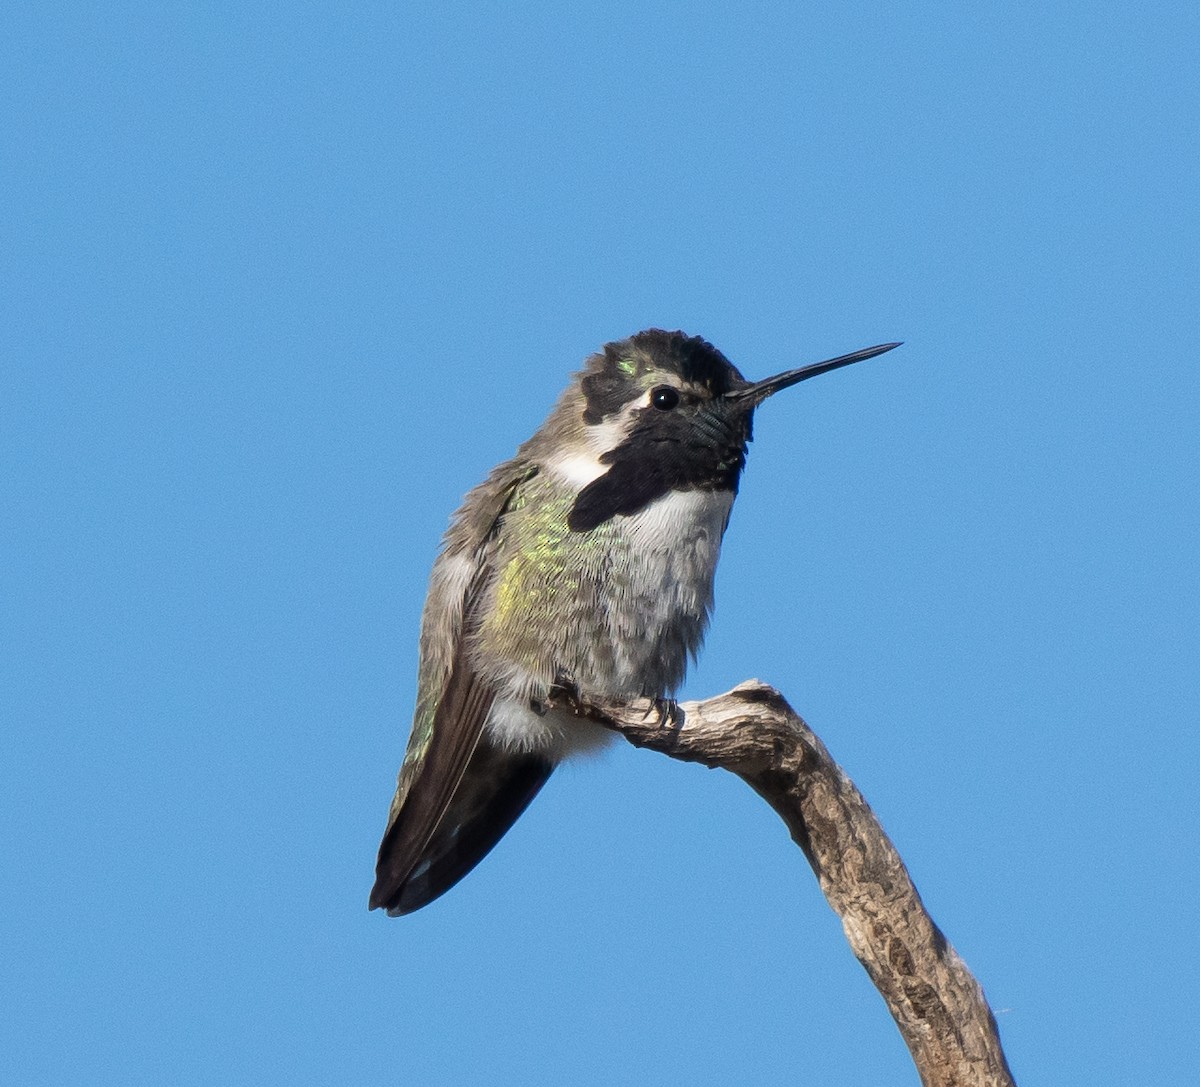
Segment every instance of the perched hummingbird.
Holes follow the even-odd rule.
[[[370,905],[397,916],[417,910],[448,890],[477,864],[516,820],[565,756],[601,745],[611,732],[548,705],[555,685],[606,698],[666,697],[676,689],[701,644],[712,608],[714,570],[745,460],[755,408],[775,392],[821,373],[881,354],[899,345],[888,343],[749,383],[721,352],[701,338],[654,329],[611,343],[588,359],[537,432],[469,494],[454,516],[433,569],[422,621],[417,699],[413,727],[379,854]]]

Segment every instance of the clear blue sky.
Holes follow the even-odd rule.
[[[1200,19],[1195,4],[637,5],[351,4],[11,6],[1,18],[0,506],[3,756],[0,760],[0,1080],[23,1085],[698,1083],[917,1084],[902,1042],[780,822],[737,780],[625,747],[559,774],[489,859],[445,899],[406,920],[366,912],[367,891],[413,703],[417,619],[439,534],[462,493],[536,428],[573,367],[605,341],[653,324],[706,335],[752,377],[893,338],[901,351],[801,386],[765,406],[724,551],[713,634],[683,694],[700,698],[754,675],[780,686],[858,782],[899,846],[931,911],[986,987],[1021,1084],[1194,1084],[1198,971],[1200,646],[1198,453]]]

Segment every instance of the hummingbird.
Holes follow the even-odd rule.
[[[703,338],[651,328],[605,346],[577,372],[538,431],[466,496],[451,522],[434,565],[421,623],[417,693],[413,725],[379,852],[369,905],[395,916],[411,913],[442,895],[476,866],[521,815],[562,759],[600,747],[613,733],[550,702],[555,688],[612,699],[651,697],[666,705],[702,644],[712,606],[715,568],[752,436],[753,411],[770,396],[809,378],[893,350],[899,343],[886,343],[750,383],[722,353]]]

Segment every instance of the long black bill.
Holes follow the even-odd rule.
[[[747,407],[753,407],[780,390],[832,370],[878,356],[900,346],[900,341],[862,349],[853,353],[782,373],[731,391],[725,395],[727,399],[744,402]]]

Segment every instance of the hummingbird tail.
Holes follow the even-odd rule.
[[[427,843],[417,857],[410,857],[405,830],[405,811],[402,807],[385,834],[379,850],[376,881],[370,897],[370,909],[384,908],[390,916],[404,915],[421,908],[450,889],[484,858],[530,803],[551,774],[554,764],[539,754],[516,754],[491,744],[484,737],[473,752],[457,792]]]

